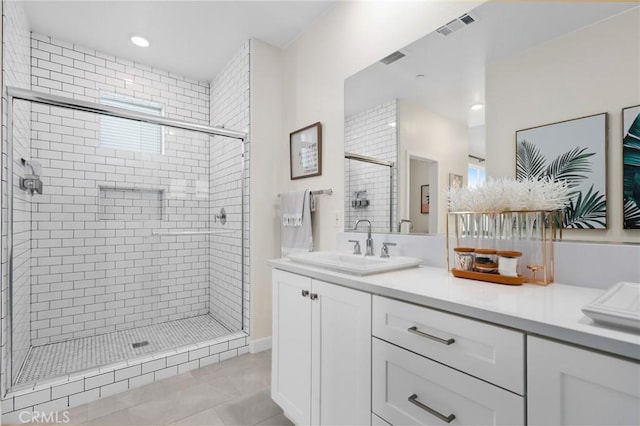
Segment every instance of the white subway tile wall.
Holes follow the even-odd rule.
[[[199,133],[165,127],[165,155],[100,147],[99,117],[94,114],[35,104],[32,109],[32,156],[42,162],[44,194],[33,198],[32,245],[32,345],[38,345],[208,313],[209,270],[208,265],[209,244],[207,236],[151,236],[152,230],[204,230],[209,225],[209,136]],[[208,125],[209,95],[208,84],[40,35],[34,34],[32,38],[32,89],[94,102],[106,93],[163,104],[166,116]]]
[[[238,231],[230,235],[216,235],[211,238],[210,253],[211,253],[210,272],[212,284],[210,290],[210,307],[216,318],[230,330],[240,330],[242,314],[245,318],[245,330],[248,331],[249,299],[249,257],[248,252],[249,231],[248,227],[249,213],[249,143],[245,143],[245,199],[241,200],[242,171],[240,160],[242,152],[239,141],[224,137],[213,137],[211,145],[211,168],[210,179],[212,215],[224,207],[228,216],[226,226],[215,222],[212,217],[211,229],[229,229]],[[250,118],[249,74],[250,70],[250,43],[248,40],[211,83],[211,125],[242,131],[249,132]],[[245,253],[241,253],[241,242],[240,238],[241,220],[245,220]],[[245,292],[242,296],[241,280],[242,276],[242,255],[245,260]],[[243,201],[245,206],[245,217],[241,217],[242,205]],[[243,295],[245,300],[244,312],[242,312],[242,299]]]
[[[30,160],[30,135],[31,131],[30,112],[30,103],[16,100],[13,105],[13,138],[14,142],[13,157],[14,220],[13,307],[13,366],[11,375],[15,378],[30,346],[30,338],[29,334],[31,314],[30,298],[31,216],[32,195],[19,189],[19,178],[26,174],[20,159]],[[3,85],[29,89],[30,51],[30,33],[23,5],[19,2],[5,2],[3,10]],[[7,270],[8,251],[6,246],[7,228],[7,190],[6,149],[3,149],[3,169],[2,174],[3,196],[3,207],[2,216],[5,223],[2,228],[3,247],[2,254],[1,315],[2,319],[1,342],[2,374],[0,380],[2,393],[7,389],[10,378],[8,373],[9,347],[7,343],[10,331],[7,316],[8,279]],[[6,123],[7,107],[6,91],[3,86],[2,96],[4,123]],[[6,146],[7,130],[5,126],[2,133],[5,140],[2,146]]]
[[[390,171],[389,167],[352,160],[345,160],[345,228],[351,228],[357,219],[369,219],[372,224],[372,230],[378,232],[389,232],[391,224],[397,223],[397,165],[398,161],[397,114],[397,101],[395,99],[345,118],[345,151],[379,159],[393,161],[395,165]],[[352,202],[356,200],[356,192],[367,191],[360,196],[370,201],[367,207],[353,207]]]

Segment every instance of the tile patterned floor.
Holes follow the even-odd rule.
[[[218,338],[231,332],[209,315],[194,317],[141,327],[95,336],[70,340],[36,347],[32,348],[18,380],[18,384],[30,383],[44,378],[53,377],[133,358],[138,356]],[[148,345],[136,348],[132,348],[132,343],[148,341]]]
[[[67,414],[71,425],[229,425],[292,425],[279,408],[270,398],[270,380],[271,352],[267,351],[251,355],[245,355],[192,371],[96,401],[70,410]]]

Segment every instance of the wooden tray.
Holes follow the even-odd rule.
[[[451,269],[452,274],[456,277],[460,278],[464,278],[489,282],[508,285],[521,285],[525,282],[525,277],[520,275],[516,277],[502,275],[490,273],[485,273],[472,271],[468,271],[455,269]]]

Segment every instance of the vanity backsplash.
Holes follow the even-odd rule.
[[[588,287],[607,289],[619,281],[640,282],[640,245],[628,244],[555,241],[554,246],[555,282],[565,284]],[[444,235],[431,236],[427,235],[379,233],[373,234],[374,248],[374,254],[378,256],[383,242],[393,242],[397,245],[390,248],[390,255],[417,257],[424,260],[425,265],[446,268],[446,239]],[[336,238],[336,249],[343,251],[348,251],[352,249],[353,244],[347,241],[360,239],[364,241],[367,235],[360,232],[338,232]]]

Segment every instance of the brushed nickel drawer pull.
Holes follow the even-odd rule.
[[[443,421],[450,423],[455,419],[455,415],[453,414],[446,416],[431,408],[425,405],[417,400],[418,396],[416,394],[412,394],[408,399],[409,402],[424,410],[438,418]]]
[[[408,332],[423,337],[427,338],[446,345],[450,345],[454,343],[455,339],[454,338],[444,339],[419,331],[416,326],[414,326],[407,329]]]

